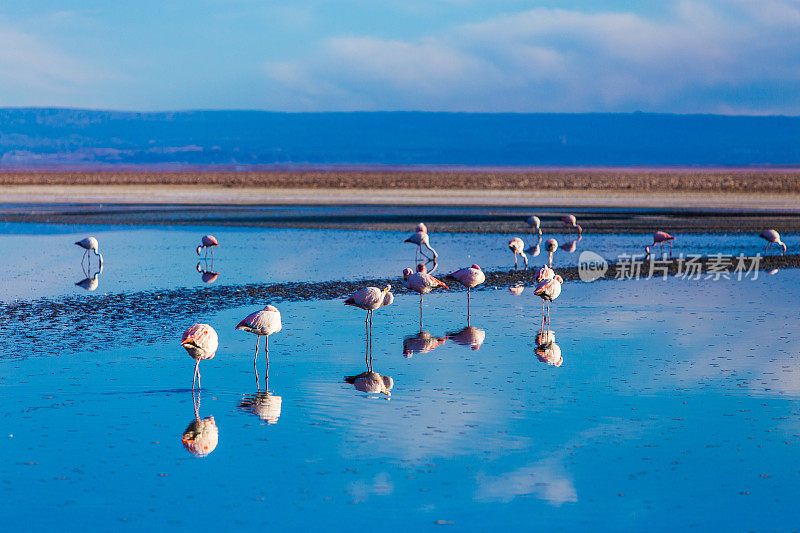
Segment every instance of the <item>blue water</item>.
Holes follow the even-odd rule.
[[[212,228],[127,226],[63,226],[40,224],[0,223],[0,263],[3,267],[5,281],[0,288],[0,301],[80,294],[86,294],[85,290],[75,284],[97,273],[96,259],[92,256],[92,268],[85,272],[81,265],[83,250],[72,243],[89,235],[97,236],[104,258],[103,269],[92,292],[98,294],[200,286],[204,285],[203,270],[215,284],[226,285],[296,281],[324,281],[400,276],[403,269],[414,265],[417,246],[404,242],[411,232],[216,227]],[[512,269],[515,258],[506,245],[512,237],[522,236],[527,249],[536,242],[529,232],[513,234],[431,234],[431,244],[439,255],[438,274],[446,274],[476,262],[485,270]],[[585,234],[572,253],[559,249],[554,256],[554,266],[576,266],[581,251],[591,250],[613,261],[622,254],[644,254],[644,246],[652,242],[651,236],[638,234]],[[764,251],[764,241],[754,234],[697,234],[677,235],[672,254],[755,254]],[[198,257],[194,250],[206,232],[215,235],[222,245],[214,251],[214,260]],[[540,266],[548,261],[543,243],[552,236],[562,245],[576,238],[574,234],[544,234],[538,255],[529,254],[530,266]],[[791,250],[800,246],[800,234],[787,234],[782,237]]]
[[[418,296],[398,295],[393,305],[374,312],[372,370],[393,379],[391,395],[361,393],[342,378],[366,371],[364,312],[335,301],[278,302],[285,329],[270,338],[269,392],[281,398],[281,408],[265,421],[239,404],[265,386],[263,352],[259,354],[259,384],[253,373],[254,336],[232,329],[252,308],[232,304],[213,313],[176,320],[166,342],[156,330],[152,342],[130,341],[127,330],[115,328],[114,316],[99,317],[89,332],[109,338],[78,353],[59,354],[58,332],[29,332],[48,344],[30,353],[17,353],[0,337],[0,392],[3,407],[0,434],[0,515],[4,530],[177,530],[230,527],[240,530],[430,530],[451,522],[453,530],[496,531],[498,526],[550,530],[789,530],[800,520],[794,496],[800,489],[797,451],[800,444],[800,335],[795,321],[800,295],[800,270],[786,270],[751,281],[692,281],[679,279],[566,283],[550,314],[563,362],[559,367],[541,362],[534,351],[542,304],[528,286],[518,296],[504,288],[472,293],[470,325],[486,334],[477,351],[448,337],[465,326],[466,293],[433,292],[423,298],[423,330],[440,343],[425,353],[404,354],[404,340],[420,333]],[[133,287],[144,286],[142,272],[153,271],[153,284],[201,283],[193,269],[192,231],[110,228],[95,232],[108,247],[101,290],[129,290],[116,269],[129,269]],[[197,412],[201,418],[214,416],[219,444],[204,458],[184,450],[180,437],[196,416],[191,386],[193,362],[179,345],[181,331],[198,319],[213,325],[221,338],[216,358],[201,363],[202,385]],[[75,267],[74,235],[3,235],[2,246],[15,245],[21,256]],[[258,253],[281,248],[269,242],[270,230],[216,231],[232,283],[279,262],[265,253],[260,267],[235,264],[231,257],[245,251],[232,237],[251,234],[259,237]],[[44,294],[94,295],[69,284],[62,270],[38,270],[38,278],[20,276],[3,289],[28,300]],[[370,269],[390,271],[371,256],[371,242],[390,248],[392,233],[330,232],[338,242],[351,242]],[[136,247],[124,239],[160,234],[157,251],[119,261]],[[302,256],[296,274],[325,277],[323,258]],[[330,265],[327,279],[337,279],[344,252]],[[329,232],[285,232],[310,241]],[[40,250],[29,249],[35,239],[52,239]],[[710,247],[717,237],[700,236],[698,246]],[[147,332],[152,318],[143,315],[138,328]],[[397,262],[414,249],[398,246]],[[598,242],[637,237],[597,236]],[[456,243],[471,236],[440,236]],[[732,246],[749,246],[746,235]],[[16,268],[35,270],[14,258]],[[292,279],[291,268],[276,278]],[[164,261],[149,261],[162,252]]]

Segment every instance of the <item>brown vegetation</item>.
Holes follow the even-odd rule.
[[[314,188],[355,189],[395,189],[399,188],[422,189],[426,188],[487,190],[491,189],[632,191],[641,192],[743,192],[800,193],[800,170],[711,170],[625,169],[618,170],[540,171],[277,171],[243,172],[190,171],[170,172],[131,171],[65,172],[0,172],[0,185],[176,185],[199,184],[215,187]]]

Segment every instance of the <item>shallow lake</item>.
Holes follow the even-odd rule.
[[[367,370],[364,312],[335,300],[275,302],[283,315],[284,330],[271,337],[268,384],[263,351],[259,354],[257,383],[253,369],[254,336],[233,329],[238,320],[258,308],[234,301],[212,313],[191,312],[168,323],[155,316],[142,316],[135,326],[103,313],[89,314],[79,344],[46,327],[47,316],[0,322],[0,392],[3,408],[0,441],[0,508],[4,529],[177,530],[233,526],[237,529],[426,530],[452,525],[453,530],[495,531],[499,525],[529,529],[665,530],[686,529],[783,530],[800,519],[794,496],[800,491],[800,443],[800,338],[796,319],[800,295],[800,271],[790,269],[744,281],[641,280],[568,283],[550,311],[557,346],[536,350],[535,337],[541,321],[541,302],[529,286],[517,296],[504,287],[472,293],[470,330],[466,330],[465,292],[435,292],[424,297],[420,332],[420,297],[400,294],[393,305],[374,312],[372,370],[393,379],[391,395],[364,393],[343,379]],[[203,231],[191,228],[64,227],[6,224],[0,242],[4,267],[3,301],[95,297],[102,292],[132,292],[203,284],[193,248]],[[414,259],[414,248],[395,232],[213,228],[223,245],[215,251],[220,283],[353,279],[396,274]],[[443,273],[477,260],[486,270],[513,264],[505,235],[435,235]],[[191,392],[193,362],[178,343],[183,330],[197,320],[214,325],[221,339],[217,357],[201,363],[202,391]],[[688,235],[676,243],[676,253],[754,253],[763,249],[760,239],[745,235]],[[106,264],[95,292],[78,288],[81,250],[71,244],[89,232],[99,237]],[[642,235],[588,235],[578,244],[608,257],[639,252]],[[213,417],[218,439],[203,458],[184,449],[181,436],[198,419]],[[576,254],[556,253],[557,265]]]

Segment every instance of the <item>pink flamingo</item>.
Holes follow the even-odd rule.
[[[84,259],[89,259],[89,263],[87,268],[91,268],[91,257],[88,252],[94,252],[94,254],[98,256],[98,262],[101,269],[102,269],[103,259],[102,254],[99,253],[99,245],[98,241],[95,237],[91,236],[75,242],[75,244],[85,249],[81,264],[83,268]]]
[[[538,284],[533,293],[543,299],[543,309],[542,331],[545,331],[545,323],[549,331],[550,325],[549,305],[561,294],[563,280],[560,275],[555,275],[553,278],[544,280]],[[545,302],[547,305],[546,321],[545,318]]]
[[[577,224],[576,217],[570,214],[562,217],[558,220],[570,227],[575,227],[577,230],[579,235],[582,234],[582,230],[581,226]]]
[[[254,368],[257,374],[257,369],[256,365],[260,339],[260,336],[265,336],[265,354],[267,362],[267,370],[269,366],[268,336],[281,331],[282,327],[280,312],[273,305],[266,305],[264,309],[253,313],[249,315],[238,324],[235,329],[252,333],[257,335],[257,341],[254,360]]]
[[[403,269],[403,285],[411,290],[420,294],[420,329],[422,329],[422,304],[423,294],[426,294],[436,288],[443,288],[449,290],[449,287],[444,283],[431,275],[427,273],[427,268],[422,264],[417,264],[417,270],[414,274],[410,268]]]
[[[554,253],[558,250],[558,243],[556,239],[552,238],[547,240],[545,244],[545,248],[548,253],[548,266],[552,267],[553,257]]]
[[[524,243],[522,239],[518,237],[515,237],[510,240],[508,244],[509,249],[514,253],[515,265],[515,270],[517,269],[518,265],[517,255],[521,255],[525,262],[525,269],[527,269],[528,264],[528,260],[526,255],[524,251]]]
[[[545,280],[552,279],[555,275],[554,270],[547,265],[543,265],[536,273],[536,277],[537,283],[541,282]]]
[[[375,309],[393,304],[393,295],[390,291],[392,285],[388,285],[382,290],[376,287],[366,287],[357,291],[349,298],[344,301],[345,305],[355,306],[367,311],[366,323],[368,324],[369,330],[371,333],[372,319],[372,315]]]
[[[541,227],[541,223],[539,217],[535,216],[531,216],[526,219],[526,223],[531,227],[533,234],[533,230],[537,231],[540,238],[541,239],[542,232]]]
[[[761,233],[759,236],[764,239],[768,242],[765,249],[765,253],[770,250],[773,244],[777,245],[782,247],[783,251],[782,255],[785,255],[787,248],[785,244],[781,241],[779,233],[774,229],[770,229]]]
[[[187,352],[196,362],[194,372],[192,389],[196,379],[198,388],[201,388],[200,379],[199,364],[201,360],[214,358],[217,349],[219,344],[218,340],[218,336],[214,328],[207,324],[196,323],[184,331],[181,340],[181,345],[185,348]]]
[[[438,256],[437,252],[429,245],[429,236],[427,232],[427,229],[424,224],[420,223],[417,227],[416,233],[403,242],[409,242],[417,245],[417,256],[421,254],[430,259],[436,260]],[[433,253],[433,257],[431,258],[421,250],[421,245],[425,245],[427,249]]]
[[[467,304],[468,320],[469,325],[470,307],[470,293],[472,288],[485,282],[485,275],[477,264],[474,264],[470,267],[461,269],[451,274],[451,276],[468,289],[468,300]]]
[[[654,235],[654,240],[653,244],[645,247],[646,256],[650,256],[650,247],[659,244],[661,248],[661,252],[663,256],[663,242],[669,242],[670,248],[670,257],[672,254],[672,242],[676,238],[665,232],[661,231],[656,231]]]
[[[211,255],[213,260],[213,247],[219,246],[219,242],[214,236],[210,235],[204,235],[201,240],[201,245],[196,248],[197,255],[200,255],[201,250],[205,249],[207,257],[209,248],[211,251]]]

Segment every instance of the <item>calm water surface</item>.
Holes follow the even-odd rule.
[[[259,383],[253,374],[254,337],[232,327],[254,308],[232,304],[211,314],[186,316],[169,331],[152,331],[153,342],[132,342],[111,316],[94,316],[83,351],[61,355],[59,331],[30,331],[39,342],[23,353],[14,347],[6,322],[0,341],[0,395],[3,407],[0,440],[0,520],[4,530],[181,530],[234,525],[237,529],[416,530],[438,529],[496,531],[499,524],[530,530],[663,530],[680,529],[788,530],[800,523],[795,495],[800,491],[800,378],[797,309],[800,302],[800,271],[786,270],[751,281],[688,281],[680,279],[566,284],[551,313],[558,351],[535,352],[541,304],[529,286],[518,296],[503,288],[472,293],[471,330],[464,332],[466,293],[436,293],[425,296],[421,334],[418,296],[399,295],[392,306],[374,313],[372,370],[393,379],[391,395],[362,393],[343,379],[366,371],[364,313],[335,301],[278,302],[285,328],[270,339],[269,395],[264,394],[265,359],[259,354]],[[82,233],[63,233],[60,228],[7,225],[0,241],[7,274],[3,298],[59,297],[202,284],[194,267],[196,230],[93,228],[107,260],[99,289],[91,294],[73,285],[81,251],[72,244]],[[224,244],[217,261],[227,283],[389,275],[413,258],[413,246],[396,244],[404,235],[391,233],[228,229],[214,232]],[[508,264],[511,256],[498,236],[441,235],[437,237],[441,256],[460,254],[445,271],[475,259],[489,267]],[[216,359],[201,363],[203,389],[198,398],[191,390],[193,362],[179,345],[180,332],[197,319],[215,326],[221,339]],[[180,439],[196,417],[213,417],[219,440],[204,458],[188,453]],[[691,236],[698,253],[749,252],[761,244],[746,236],[732,236],[730,248],[722,248],[719,236]],[[641,236],[591,236],[601,252],[623,242],[633,251]],[[138,328],[147,331],[157,321],[143,315]],[[132,238],[152,241],[152,248],[133,245]],[[289,249],[298,241],[317,249]],[[473,252],[475,239],[487,246]]]

